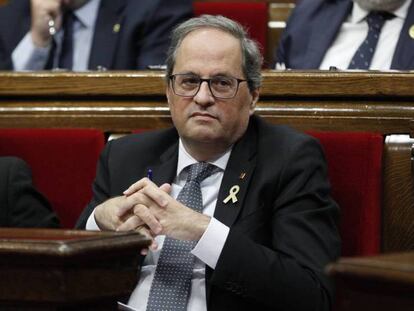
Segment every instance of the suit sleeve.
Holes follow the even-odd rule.
[[[17,158],[7,158],[7,163],[3,168],[2,177],[6,179],[7,207],[6,216],[7,222],[2,225],[9,227],[44,227],[59,228],[59,222],[49,203],[43,195],[36,190],[32,183],[32,181],[30,169],[25,162]]]
[[[295,142],[282,156],[283,169],[280,174],[271,172],[271,163],[268,159],[266,167],[256,168],[256,180],[251,181],[257,191],[258,205],[255,213],[242,216],[232,227],[211,279],[212,284],[250,301],[255,301],[270,310],[330,310],[333,294],[333,286],[323,270],[325,265],[339,257],[340,243],[337,229],[338,207],[329,195],[330,187],[327,177],[327,171],[323,153],[318,143],[313,138],[305,138]],[[268,195],[274,193],[273,197]]]
[[[302,13],[300,13],[302,0],[298,0],[295,8],[292,12],[287,21],[286,26],[283,32],[279,42],[275,49],[275,53],[274,57],[275,61],[272,68],[276,68],[276,64],[283,64],[287,69],[291,67],[290,61],[291,35],[291,30],[292,26],[296,26],[297,22],[301,23],[301,17]]]
[[[12,62],[10,56],[7,52],[4,44],[1,37],[0,38],[0,70],[12,70],[13,68]]]
[[[111,142],[108,142],[100,156],[97,167],[97,172],[96,177],[93,184],[93,197],[90,203],[86,207],[81,214],[76,223],[75,228],[80,229],[86,229],[86,224],[89,217],[93,211],[96,206],[107,200],[111,198],[110,189],[110,175],[108,167],[109,155],[112,144]]]
[[[170,35],[172,30],[175,26],[189,18],[191,18],[193,14],[192,7],[192,1],[188,0],[159,0],[147,20],[145,28],[141,34],[140,34],[136,43],[136,49],[139,51],[136,62],[137,69],[147,69],[147,66],[152,65],[161,65],[165,64],[166,55],[170,42]]]
[[[15,0],[13,1],[8,1],[6,5],[0,6],[0,70],[12,70],[14,69],[13,65],[12,54],[18,44],[29,30],[30,26],[30,0]]]

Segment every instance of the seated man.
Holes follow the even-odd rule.
[[[5,50],[0,52],[11,57],[14,70],[37,70],[59,68],[63,68],[77,71],[103,69],[145,69],[150,65],[164,65],[166,50],[169,43],[168,35],[174,25],[192,16],[192,1],[188,0],[72,0],[10,0],[8,5],[0,9],[0,36],[5,46]],[[4,67],[0,69],[13,69]]]
[[[305,69],[328,69],[332,66],[341,69],[363,69],[386,70],[390,69],[407,70],[414,70],[414,59],[413,55],[414,45],[414,2],[410,0],[315,0],[311,1],[299,1],[288,22],[277,51],[275,68]]]
[[[34,187],[32,183],[30,169],[24,161],[18,158],[12,157],[0,157],[0,227],[45,227],[59,228],[59,222],[56,216],[53,212],[48,202]]]
[[[110,230],[137,230],[154,240],[149,250],[143,251],[144,259],[139,282],[128,303],[132,308],[142,310],[330,310],[333,298],[333,286],[323,270],[326,264],[336,259],[340,252],[340,243],[337,229],[338,207],[332,199],[323,152],[315,139],[286,127],[270,125],[253,113],[260,94],[262,58],[258,48],[239,24],[221,16],[204,15],[187,21],[174,30],[167,60],[166,92],[174,128],[142,134],[131,135],[109,142],[101,157],[94,186],[94,197],[76,224],[80,228]]]

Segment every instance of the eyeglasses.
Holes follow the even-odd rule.
[[[176,74],[174,75],[170,75],[169,78],[172,82],[172,88],[175,94],[179,96],[186,97],[194,97],[198,93],[203,82],[207,82],[211,93],[215,98],[224,99],[230,99],[234,97],[237,93],[240,83],[248,80],[234,78],[229,76],[215,76],[211,78],[207,79],[203,79],[196,75],[192,74]]]

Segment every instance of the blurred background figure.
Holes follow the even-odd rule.
[[[59,228],[59,221],[45,197],[36,190],[32,184],[31,171],[27,164],[21,159],[14,157],[0,157],[0,227],[35,227],[44,228],[48,227],[55,228]]]
[[[412,0],[315,0],[311,1],[299,1],[288,22],[277,51],[275,68],[307,69],[328,69],[332,66],[342,69],[363,69],[386,70],[390,69],[407,70],[414,69],[414,5]]]
[[[0,63],[0,69],[29,70],[38,70],[59,68],[77,71],[115,69],[120,70],[145,69],[150,65],[159,65],[164,64],[166,50],[169,44],[169,33],[176,24],[192,16],[192,0],[186,0],[63,0],[10,0],[7,5],[0,9],[0,39],[4,46],[0,46],[0,54],[11,59]]]

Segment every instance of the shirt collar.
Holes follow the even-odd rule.
[[[80,21],[82,25],[88,28],[93,28],[98,14],[98,10],[100,5],[101,0],[89,0],[89,1],[78,9],[74,11],[74,13],[79,21]]]
[[[363,21],[369,13],[370,12],[360,7],[358,3],[354,2],[353,4],[354,4],[352,9],[350,22],[353,23],[359,23]],[[394,11],[392,13],[398,18],[405,20],[406,17],[408,13],[408,10],[412,0],[407,0],[401,7]]]
[[[180,137],[179,142],[178,159],[176,176],[179,176],[186,167],[193,164],[199,162],[195,159],[186,151],[181,139]],[[217,158],[211,161],[206,161],[209,163],[214,165],[218,167],[223,171],[224,171],[227,165],[232,149],[232,147],[225,152],[225,153],[221,155]]]

